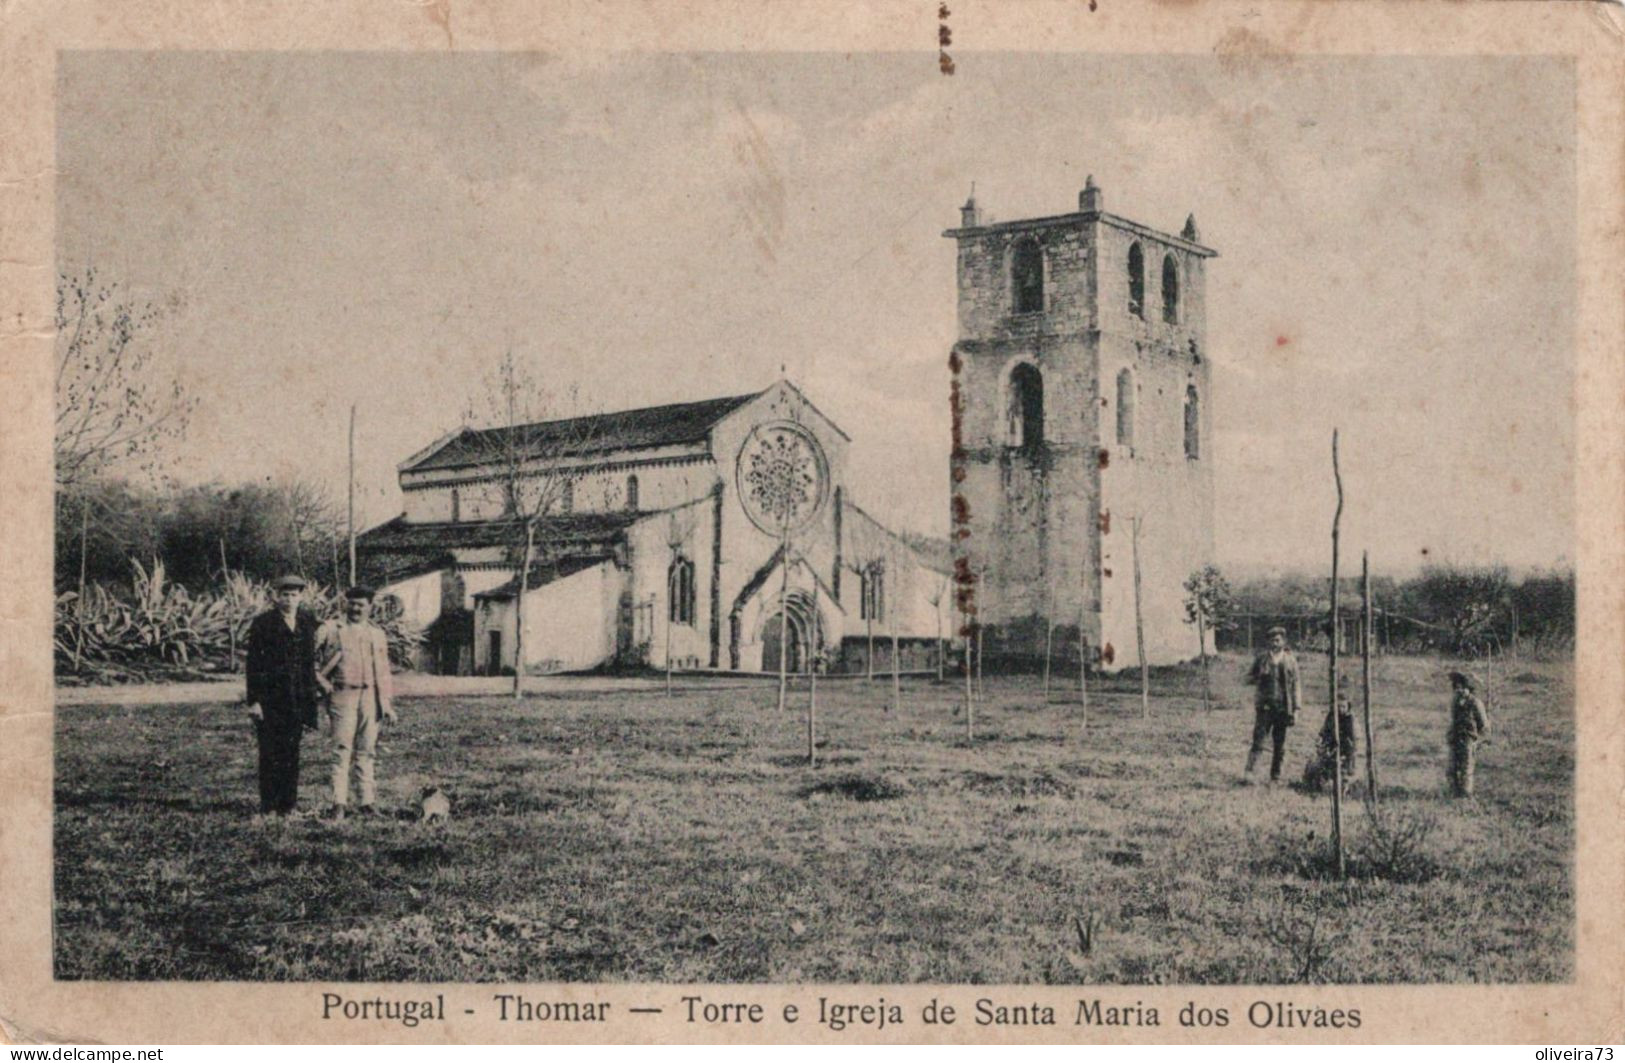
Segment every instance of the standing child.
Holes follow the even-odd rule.
[[[1336,778],[1337,762],[1340,755],[1342,763],[1341,780],[1346,793],[1354,773],[1357,750],[1355,719],[1350,700],[1345,690],[1345,680],[1340,680],[1337,700],[1336,729],[1334,734],[1334,717],[1332,711],[1328,711],[1319,735],[1316,755],[1306,766],[1304,776],[1305,785],[1311,792],[1319,793],[1322,787]]]
[[[1474,757],[1476,744],[1488,737],[1490,730],[1488,718],[1483,704],[1476,694],[1474,681],[1468,674],[1453,670],[1449,675],[1452,686],[1451,722],[1448,738],[1450,753],[1449,774],[1452,795],[1459,797],[1472,796],[1474,784]]]

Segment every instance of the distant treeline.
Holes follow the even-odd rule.
[[[347,568],[344,516],[321,489],[303,482],[219,484],[169,488],[108,479],[79,485],[56,496],[55,587],[58,593],[98,584],[121,588],[130,585],[133,559],[149,565],[156,559],[162,562],[170,582],[196,592],[219,585],[228,570],[261,582],[292,571],[316,582],[342,586]]]
[[[1513,576],[1505,566],[1434,565],[1410,579],[1373,578],[1374,644],[1396,652],[1444,652],[1472,655],[1513,651],[1572,651],[1576,622],[1575,578],[1571,569],[1552,570]],[[1284,623],[1296,640],[1323,648],[1327,641],[1330,595],[1329,579],[1295,575],[1250,579],[1235,588],[1233,613],[1220,641],[1224,646],[1243,646],[1250,628],[1256,645],[1269,623]],[[1339,594],[1345,644],[1358,639],[1360,590],[1358,577],[1340,582]]]

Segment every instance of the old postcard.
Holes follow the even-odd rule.
[[[1621,810],[1622,184],[1625,18],[1606,4],[1063,3],[530,5],[436,1],[255,14],[187,3],[9,5],[4,12],[4,458],[0,1022],[12,1041],[1608,1042],[1625,1038]]]

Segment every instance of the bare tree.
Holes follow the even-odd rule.
[[[515,605],[515,642],[514,699],[521,699],[525,664],[525,609],[532,567],[551,556],[554,544],[538,535],[546,521],[561,514],[583,472],[582,464],[569,461],[591,451],[602,431],[602,421],[593,417],[559,418],[562,412],[582,406],[578,388],[552,389],[518,361],[510,348],[484,386],[484,409],[470,408],[469,421],[484,420],[490,427],[463,436],[472,463],[480,470],[513,533],[511,548],[519,556]]]
[[[285,510],[289,528],[289,542],[301,574],[309,575],[318,570],[327,555],[331,555],[342,536],[343,522],[326,488],[307,480],[293,479],[278,485],[273,491]],[[335,588],[339,574],[335,568]]]
[[[1209,564],[1193,572],[1183,585],[1186,593],[1184,603],[1186,622],[1196,625],[1202,681],[1202,699],[1204,709],[1211,709],[1211,693],[1206,639],[1209,631],[1215,634],[1232,626],[1231,618],[1235,610],[1235,599],[1228,582],[1216,566]]]
[[[942,606],[947,594],[949,586],[948,577],[938,573],[929,585],[927,600],[932,607],[935,619],[936,665],[936,678],[938,683],[943,682],[945,677],[945,654],[942,624]]]
[[[61,274],[58,279],[55,313],[56,339],[54,456],[57,489],[67,488],[106,472],[110,467],[151,457],[161,443],[183,433],[194,404],[178,382],[159,379],[153,364],[153,348],[143,341],[161,316],[153,304],[132,298],[88,269],[80,276]]]

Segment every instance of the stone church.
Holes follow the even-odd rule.
[[[787,668],[803,672],[814,660],[826,671],[890,670],[894,644],[902,668],[934,671],[954,623],[946,553],[932,560],[860,508],[846,474],[850,437],[785,380],[760,392],[509,428],[458,430],[410,456],[397,467],[405,512],[360,536],[357,544],[363,575],[428,634],[419,667],[447,674],[555,673],[644,666],[690,670],[778,671],[782,652]],[[519,579],[525,533],[505,485],[512,469],[553,489],[535,530],[535,548],[524,604],[523,663],[516,659]],[[761,527],[762,512],[783,512],[786,485],[812,522],[785,534]]]
[[[1168,663],[1197,656],[1197,633],[1185,620],[1183,582],[1213,558],[1212,404],[1205,322],[1205,268],[1216,252],[1202,244],[1193,216],[1176,236],[1105,211],[1101,190],[1089,178],[1073,213],[995,223],[972,198],[962,208],[960,226],[943,234],[957,242],[958,339],[951,353],[953,422],[950,480],[956,628],[980,633],[986,666],[1031,667],[1050,638],[1076,662],[1080,631],[1090,659],[1109,670],[1135,665],[1140,628],[1150,662]]]

